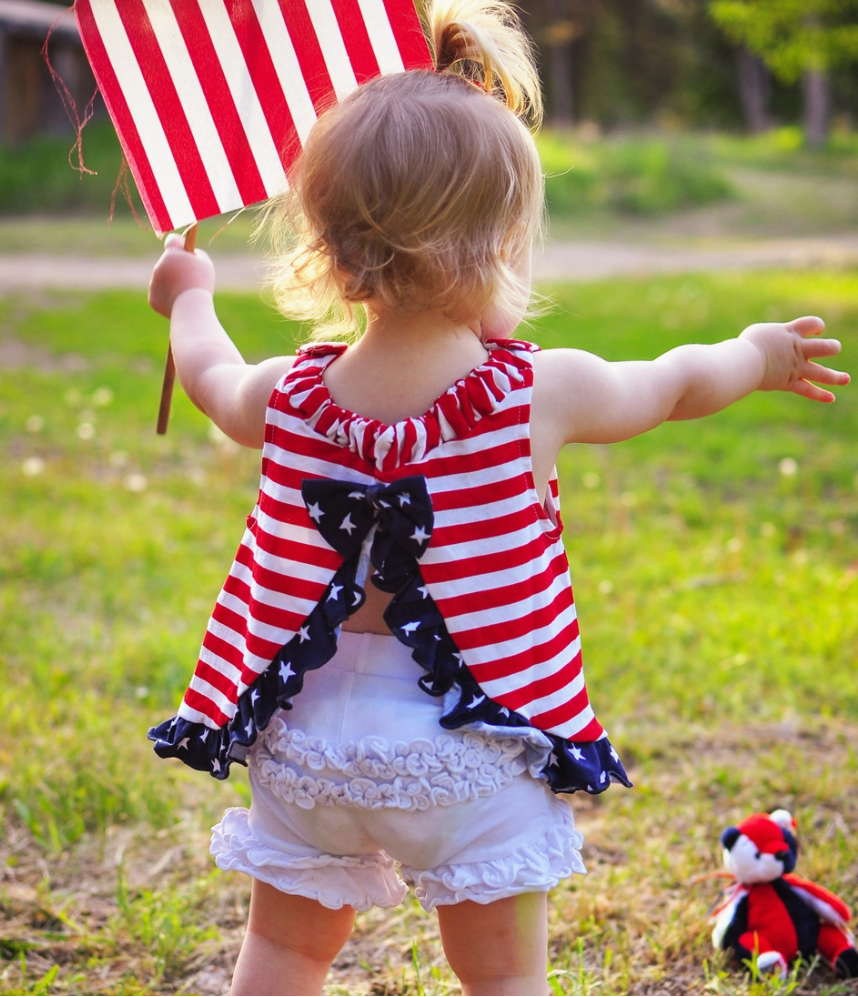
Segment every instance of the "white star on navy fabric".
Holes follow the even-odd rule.
[[[324,514],[318,503],[314,503],[308,506],[308,512],[311,518],[317,523],[318,523]]]
[[[209,731],[207,727],[200,736],[200,742],[203,743],[206,741]]]
[[[281,678],[284,682],[296,674],[292,668],[290,662],[282,662],[280,668],[279,673]]]
[[[411,501],[410,494],[406,492],[402,492],[398,497],[401,508],[402,507],[408,504],[410,505]]]
[[[509,710],[505,707],[501,707],[500,712],[500,714],[506,718],[507,718],[511,715],[510,714]]]
[[[218,759],[214,758],[212,761],[212,772],[218,772],[222,769]]]
[[[309,627],[307,626],[299,628],[298,635],[301,643],[310,639],[309,634]]]
[[[418,543],[422,543],[429,539],[429,534],[424,531],[423,528],[418,526],[415,531],[410,538],[413,539]]]
[[[257,689],[254,689],[251,694],[251,701],[254,706],[259,697],[259,693]]]
[[[402,630],[407,634],[412,632],[419,628],[419,621],[410,621],[402,626]]]
[[[580,749],[575,746],[570,746],[570,752],[576,761],[582,761],[584,757],[583,753]]]
[[[332,583],[330,593],[328,597],[328,601],[333,599],[337,599],[338,596],[343,587],[342,585],[337,585]]]
[[[619,756],[615,748],[612,745],[610,752],[611,755],[615,762],[619,762]]]
[[[475,695],[471,703],[469,704],[468,709],[473,709],[480,705],[486,698],[485,694],[479,696]]]
[[[345,530],[350,537],[352,532],[356,527],[351,521],[349,512],[343,520],[341,524],[340,529]]]
[[[179,742],[177,746],[177,750],[183,749],[188,750],[188,745],[190,738],[188,737],[183,737]]]
[[[549,765],[559,765],[559,761],[554,751],[552,751],[549,756],[548,761]]]
[[[459,668],[463,667],[464,663],[461,653],[457,652],[453,652],[453,657],[457,660]]]
[[[253,733],[254,729],[254,724],[252,718],[248,723],[245,728],[246,733],[249,737]]]
[[[603,771],[600,774],[600,782],[602,782],[606,781],[606,773],[607,772]]]
[[[429,597],[428,589],[425,585],[418,587],[418,591],[421,592],[422,596],[424,599]]]
[[[349,493],[348,497],[355,499],[362,499],[366,497],[363,491],[356,490]]]

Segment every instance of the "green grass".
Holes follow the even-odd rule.
[[[226,806],[247,802],[247,784],[241,769],[225,785],[153,756],[144,729],[173,712],[192,668],[205,623],[234,551],[257,485],[257,456],[226,444],[178,391],[167,438],[153,434],[167,326],[136,295],[116,293],[0,300],[0,338],[15,337],[23,363],[0,378],[0,495],[0,714],[4,718],[0,755],[0,991],[12,993],[222,993],[246,916],[247,882],[211,871],[206,856],[207,828]],[[630,767],[636,789],[574,800],[590,875],[552,893],[551,953],[556,993],[843,993],[826,969],[802,967],[786,988],[751,979],[711,952],[704,915],[719,886],[694,878],[718,868],[719,830],[753,810],[788,805],[799,819],[804,852],[797,872],[831,887],[855,907],[858,808],[858,396],[853,386],[826,408],[789,396],[759,394],[704,422],[671,424],[617,447],[569,447],[560,463],[565,535],[576,586],[590,696]],[[819,312],[844,343],[843,367],[853,367],[858,343],[858,274],[769,274],[611,281],[553,288],[557,308],[524,334],[546,346],[575,345],[614,359],[651,357],[683,341],[712,341],[737,333],[748,322]],[[330,993],[418,993],[456,992],[440,951],[436,924],[409,903],[399,912],[362,914],[356,936],[331,975]],[[300,335],[256,297],[219,296],[220,317],[250,360],[291,349]]]

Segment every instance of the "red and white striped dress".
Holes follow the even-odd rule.
[[[326,367],[347,348],[341,344],[319,344],[302,349],[295,364],[274,390],[267,411],[259,499],[210,620],[195,673],[177,715],[187,723],[220,729],[234,720],[238,702],[283,648],[297,636],[331,584],[344,558],[323,538],[301,493],[302,481],[321,477],[370,486],[416,475],[424,476],[435,520],[431,538],[418,564],[425,591],[434,601],[465,665],[486,697],[527,724],[567,743],[596,742],[606,737],[590,705],[584,680],[578,623],[559,516],[556,473],[552,475],[545,501],[535,490],[529,437],[534,345],[515,340],[490,341],[488,359],[443,394],[424,415],[387,425],[341,408],[332,399],[322,379]],[[613,749],[604,741],[617,765],[601,781],[627,781]]]

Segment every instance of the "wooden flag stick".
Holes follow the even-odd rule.
[[[168,348],[161,394],[157,426],[157,434],[166,435],[170,414],[173,389],[175,378],[175,365],[171,346],[168,342]],[[184,251],[194,252],[198,230],[198,226],[195,222],[187,231],[184,238]]]

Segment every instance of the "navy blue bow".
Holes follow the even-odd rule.
[[[302,495],[311,518],[325,540],[346,559],[357,554],[373,526],[377,524],[376,540],[373,544],[373,563],[382,572],[393,547],[397,545],[413,558],[419,558],[424,553],[432,534],[434,519],[431,500],[424,476],[411,476],[399,479],[388,485],[379,484],[368,486],[340,480],[324,479],[307,479],[302,482]]]

